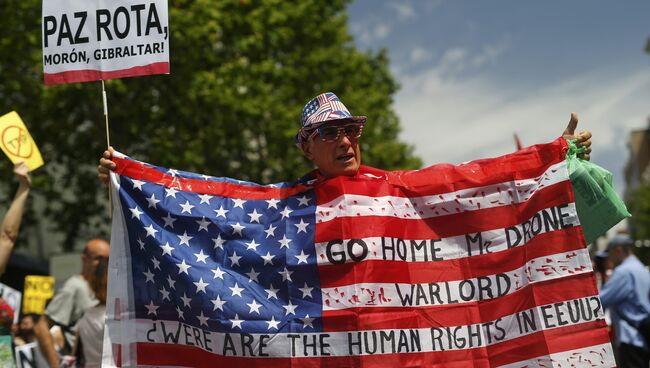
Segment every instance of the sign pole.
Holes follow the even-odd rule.
[[[109,122],[108,116],[107,95],[106,96],[105,85],[103,78],[101,81],[102,89],[102,93],[103,107],[105,119],[105,130],[106,132],[107,150],[110,146]],[[108,198],[109,204],[108,208],[109,214],[110,219],[112,215],[112,203],[110,181],[109,179],[108,190]]]
[[[107,143],[107,147],[110,147],[109,125],[108,115],[107,98],[104,80],[101,80],[102,89],[103,105],[105,119],[106,137]]]

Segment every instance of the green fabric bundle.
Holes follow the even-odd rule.
[[[583,229],[586,243],[590,244],[598,237],[604,234],[611,228],[623,219],[631,216],[623,202],[613,188],[612,179],[612,173],[595,164],[577,157],[580,153],[584,152],[585,148],[576,146],[575,141],[567,141],[569,146],[566,158],[568,170],[574,191],[576,208],[579,219]]]

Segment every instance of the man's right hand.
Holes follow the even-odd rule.
[[[109,175],[111,171],[115,169],[116,165],[111,159],[114,151],[113,147],[109,147],[103,154],[99,161],[98,169],[98,177],[103,183],[107,185],[109,181],[110,177]]]

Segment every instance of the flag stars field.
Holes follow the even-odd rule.
[[[262,214],[257,213],[257,209],[253,209],[253,212],[249,213],[248,216],[250,217],[250,221],[251,223],[254,222],[259,224],[260,223],[260,219],[262,216]]]
[[[221,300],[221,298],[218,294],[217,297],[210,301],[213,303],[214,307],[213,306],[213,311],[219,310],[223,311],[223,307],[226,303],[226,301],[225,300]]]
[[[213,212],[215,212],[217,217],[223,217],[225,220],[226,218],[226,214],[230,211],[225,209],[224,210],[223,206],[219,206],[221,207]]]
[[[149,268],[139,270],[142,282],[148,285],[159,278],[165,283],[154,290],[139,288],[134,292],[144,297],[141,307],[143,316],[156,317],[175,320],[198,328],[261,333],[269,331],[291,331],[291,327],[314,329],[316,316],[321,313],[315,306],[314,299],[318,290],[312,279],[317,273],[306,268],[296,273],[286,262],[310,268],[314,248],[291,249],[312,236],[315,221],[313,213],[309,215],[309,208],[315,208],[313,197],[304,193],[285,198],[267,198],[258,200],[220,197],[207,192],[195,193],[182,190],[182,181],[189,174],[176,170],[173,189],[141,180],[132,188],[135,201],[124,207],[131,226],[138,227],[143,240],[138,243]],[[298,325],[290,323],[291,315],[306,321]],[[196,174],[192,179],[213,180]],[[254,320],[261,323],[248,323]]]
[[[192,236],[188,236],[187,232],[185,230],[184,233],[181,235],[177,235],[180,241],[179,245],[185,245],[188,247],[190,247],[189,241],[194,238]]]
[[[143,185],[146,183],[143,181],[133,179],[132,182],[134,190],[135,189],[137,189],[141,191],[143,190]]]
[[[232,199],[233,203],[234,201],[234,207],[232,208],[239,208],[244,209],[244,207],[243,206],[245,202],[246,204],[246,200],[238,199]]]
[[[237,234],[241,237],[242,235],[243,237],[242,231],[246,228],[238,222],[236,223],[231,225],[233,229],[232,235]]]
[[[182,212],[180,213],[186,213],[190,214],[192,213],[192,209],[196,206],[190,204],[187,200],[184,204],[180,204],[181,209],[182,207]]]
[[[240,287],[239,287],[238,283],[235,283],[234,287],[229,287],[230,291],[231,289],[232,296],[237,296],[242,297],[242,292],[244,289]]]
[[[197,220],[196,222],[199,226],[198,231],[202,231],[203,230],[207,232],[208,232],[208,227],[211,223],[211,222],[206,220],[205,217],[202,217],[202,220]]]
[[[226,273],[223,271],[218,267],[215,269],[210,271],[212,271],[214,275],[213,279],[214,278],[215,279],[220,278],[218,279],[224,280],[223,275]]]
[[[184,307],[189,308],[190,308],[190,304],[192,300],[192,299],[187,296],[186,293],[183,293],[183,295],[180,299],[182,300],[183,304]]]
[[[165,198],[170,196],[174,198],[176,198],[176,194],[179,192],[175,189],[173,188],[166,188],[164,189],[165,193]]]
[[[144,214],[142,213],[144,212],[140,211],[138,207],[136,206],[133,208],[128,209],[130,210],[132,214],[132,218],[137,218],[139,221],[140,219],[140,215]]]
[[[189,275],[188,271],[191,266],[186,263],[184,259],[183,259],[181,263],[176,265],[179,267],[178,274],[184,273],[188,275]]]
[[[207,328],[208,324],[208,322],[207,324],[209,318],[204,315],[203,312],[204,311],[201,311],[199,316],[196,316],[196,317],[198,320],[200,325],[205,325]]]
[[[160,307],[153,304],[153,301],[149,301],[151,302],[147,305],[145,305],[146,308],[148,312],[147,313],[147,314],[151,314],[155,316],[157,316],[157,309]]]
[[[196,263],[201,262],[205,264],[206,264],[206,260],[208,257],[209,256],[204,254],[202,248],[199,253],[196,253],[194,254],[196,258]]]
[[[174,249],[174,248],[170,246],[168,242],[164,242],[166,243],[163,245],[161,245],[162,255],[166,255],[164,254],[171,256]]]
[[[164,222],[165,222],[163,227],[168,227],[171,229],[173,229],[173,225],[176,220],[176,219],[172,217],[170,213],[168,212],[167,216],[162,218]]]
[[[201,195],[199,195],[200,200],[199,204],[204,204],[204,203],[209,205],[210,204],[210,200],[214,197],[213,196],[205,194]]]
[[[212,240],[214,243],[214,249],[222,249],[223,251],[223,246],[225,242],[225,240],[221,238],[221,236],[222,235],[218,234],[217,238],[213,238]]]
[[[145,242],[143,241],[139,238],[138,237],[137,242],[140,248],[140,250],[145,250]]]
[[[255,271],[256,270],[252,267],[251,266],[251,271],[245,274],[248,276],[249,280],[249,282],[256,281],[254,282],[259,282],[258,279],[258,275],[259,277],[260,273]]]
[[[148,203],[148,207],[156,209],[157,208],[157,204],[161,201],[157,199],[156,200],[155,194],[152,193],[151,197],[146,199]]]
[[[151,236],[149,237],[155,238],[155,234],[159,231],[155,229],[151,223],[150,225],[145,228],[148,237]]]
[[[242,257],[237,255],[236,251],[233,252],[233,253],[229,258],[231,262],[231,266],[240,266],[239,261]]]
[[[171,290],[175,289],[175,285],[176,281],[171,278],[171,275],[168,275],[167,280],[167,281]]]
[[[200,278],[199,282],[194,282],[194,286],[195,285],[197,289],[196,291],[197,293],[201,292],[206,293],[206,289],[205,291],[206,286],[208,286],[208,283],[203,282],[203,280],[204,279]]]

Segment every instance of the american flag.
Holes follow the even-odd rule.
[[[566,141],[560,139],[497,158],[480,160],[457,166],[439,165],[416,171],[384,171],[363,166],[357,176],[324,180],[313,173],[293,182],[265,185],[160,168],[116,154],[117,171],[112,177],[114,210],[104,362],[108,366],[377,367],[588,367],[615,366],[590,261],[575,208],[573,191],[565,163]]]

